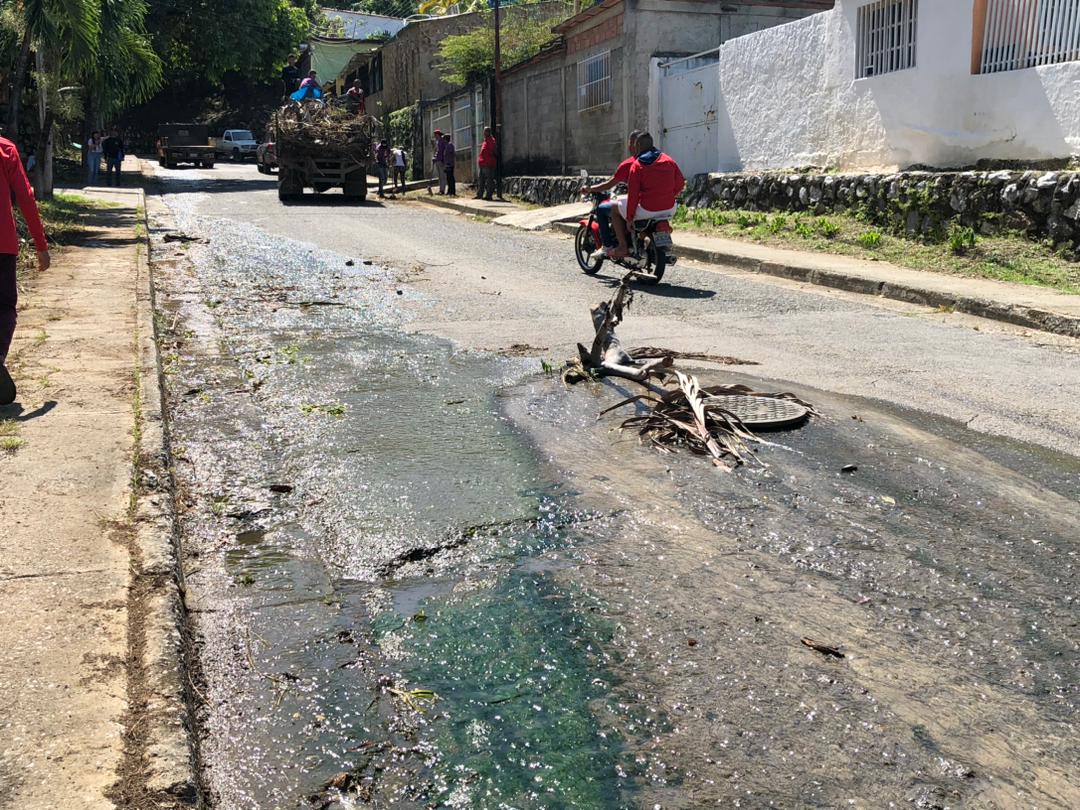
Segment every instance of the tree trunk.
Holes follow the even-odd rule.
[[[34,182],[35,196],[39,199],[48,199],[52,197],[53,189],[53,140],[52,135],[54,115],[48,104],[47,93],[44,82],[39,78],[37,83],[38,91],[39,132],[36,150],[37,160]],[[43,52],[39,49],[35,55],[37,73],[39,77],[44,77],[45,65]]]
[[[9,89],[9,100],[6,124],[6,136],[11,140],[17,142],[18,138],[18,125],[21,99],[25,84],[29,61],[31,45],[31,38],[28,30],[23,36],[16,62],[11,78]]]

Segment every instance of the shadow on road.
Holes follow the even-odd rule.
[[[649,285],[635,279],[631,285],[636,292],[643,292],[660,297],[690,300],[701,300],[715,297],[716,293],[714,290],[664,283],[656,285]],[[621,281],[621,276],[612,276],[604,274],[596,274],[595,278],[601,281],[608,287],[617,288]]]
[[[51,400],[45,402],[37,408],[32,411],[26,411],[21,403],[16,402],[6,406],[0,406],[0,419],[13,420],[11,421],[22,422],[41,417],[53,410],[58,405],[57,401]]]

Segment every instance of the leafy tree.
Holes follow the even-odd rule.
[[[202,80],[218,85],[226,73],[237,72],[256,80],[271,79],[280,70],[289,54],[294,52],[307,35],[318,13],[318,4],[312,0],[224,0],[205,2],[201,0],[151,0],[150,13],[147,22],[155,49],[165,62],[171,85]]]
[[[494,35],[493,16],[489,11],[480,26],[468,32],[444,38],[439,47],[440,74],[444,80],[452,84],[470,84],[484,79],[494,71]],[[501,40],[502,64],[507,66],[515,64],[537,54],[542,47],[555,38],[550,28],[565,16],[569,6],[563,5],[557,14],[539,14],[536,9],[508,9],[501,22]]]

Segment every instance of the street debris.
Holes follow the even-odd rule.
[[[801,640],[802,644],[816,651],[825,655],[841,659],[845,658],[845,654],[834,646],[820,642],[804,636]]]
[[[792,393],[765,393],[755,391],[743,385],[723,385],[702,387],[696,377],[673,368],[677,353],[646,347],[638,352],[624,350],[615,332],[632,300],[632,292],[628,285],[632,273],[624,276],[613,298],[590,309],[595,335],[591,348],[578,344],[579,359],[566,364],[562,371],[562,379],[569,384],[611,376],[639,382],[647,389],[646,393],[629,397],[602,411],[600,416],[631,404],[648,406],[646,411],[622,421],[620,429],[637,429],[641,441],[664,453],[674,452],[673,447],[683,446],[698,454],[710,456],[715,466],[726,468],[747,462],[751,457],[751,444],[770,444],[755,435],[734,409],[736,402],[740,404],[770,401],[764,411],[788,412],[778,420],[787,425],[799,423],[816,411]],[[777,420],[761,417],[766,422]]]
[[[194,237],[180,232],[170,232],[163,235],[163,242],[179,242],[183,243],[196,242],[205,242],[205,240],[198,237]]]
[[[858,466],[854,464],[849,464],[842,467],[841,470],[842,473],[853,473],[858,470]]]

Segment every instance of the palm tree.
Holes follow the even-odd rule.
[[[55,58],[48,63],[58,68],[68,68],[84,64],[94,57],[100,28],[100,15],[96,0],[17,0],[13,9],[15,22],[19,30],[20,45],[15,67],[11,77],[6,131],[9,137],[17,137],[20,104],[28,75],[31,52],[35,45],[47,48]]]

